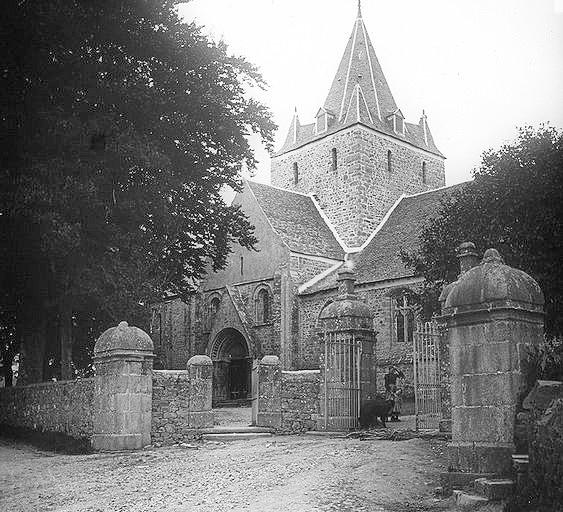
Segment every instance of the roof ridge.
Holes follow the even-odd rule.
[[[469,180],[461,182],[450,185],[447,185],[433,189],[413,194],[403,196],[406,198],[410,198],[417,197],[422,195],[431,193],[443,190],[454,187],[460,185],[472,182],[474,180]]]
[[[249,185],[248,187],[254,199],[266,221],[272,230],[276,235],[284,246],[289,250],[291,250],[289,246],[280,234],[275,228],[271,222],[269,217],[264,210],[260,202],[252,189],[251,183],[257,183],[250,180],[245,180]]]
[[[371,242],[375,236],[382,228],[386,222],[387,222],[391,215],[403,199],[408,196],[402,194],[389,209],[384,216],[378,225],[370,235],[359,248],[359,252],[365,249]]]
[[[308,194],[312,201],[319,214],[329,229],[332,233],[334,237],[341,247],[345,253],[349,253],[350,249],[344,242],[328,217],[322,209],[313,194]]]
[[[291,193],[311,198],[311,194],[309,194],[280,187],[255,181],[254,181],[247,179],[246,181],[250,184],[256,184],[260,186],[265,186],[276,189],[282,191]]]
[[[298,293],[302,293],[312,286],[326,277],[335,271],[343,265],[345,261],[339,262],[335,264],[309,280],[298,287]]]

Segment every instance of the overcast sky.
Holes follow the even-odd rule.
[[[514,139],[517,126],[547,122],[559,128],[563,127],[563,0],[362,0],[363,19],[386,77],[399,108],[410,122],[418,122],[422,109],[426,110],[430,127],[437,145],[446,156],[446,182],[452,184],[469,179],[484,150]],[[325,99],[353,27],[357,10],[357,0],[193,0],[180,6],[179,11],[186,21],[195,20],[212,38],[225,40],[233,54],[241,55],[259,67],[270,88],[258,96],[271,110],[278,127],[275,146],[278,150],[286,135],[295,106],[303,123],[310,123]],[[253,179],[269,184],[270,157],[259,145],[254,143],[260,163]]]

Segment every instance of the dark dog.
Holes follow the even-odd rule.
[[[394,404],[394,400],[386,400],[377,396],[375,399],[365,401],[361,403],[359,422],[362,428],[366,428],[372,426],[378,426],[378,423],[381,423],[383,427],[386,427],[386,420],[393,410]]]

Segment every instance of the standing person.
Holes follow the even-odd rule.
[[[394,366],[393,365],[385,376],[386,399],[393,400],[394,406],[391,415],[390,421],[395,422],[400,421],[399,416],[401,411],[402,399],[402,385],[397,385],[397,379],[404,379],[404,373]]]

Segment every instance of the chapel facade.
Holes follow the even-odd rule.
[[[191,356],[205,353],[214,361],[214,403],[244,400],[251,396],[251,372],[253,363],[265,355],[278,355],[284,369],[294,370],[319,368],[317,321],[321,310],[337,296],[337,272],[346,261],[355,269],[357,295],[371,308],[377,339],[378,382],[389,365],[400,366],[409,381],[412,376],[412,340],[417,316],[408,293],[423,281],[402,263],[401,250],[412,250],[425,223],[436,214],[441,202],[460,186],[445,187],[444,157],[435,144],[424,111],[418,123],[408,123],[389,89],[358,7],[358,14],[329,92],[311,123],[302,124],[296,112],[283,145],[271,158],[271,186],[248,181],[234,199],[254,226],[259,241],[255,252],[235,245],[225,269],[208,274],[186,303],[175,296],[152,306],[151,334],[157,356],[155,367],[182,370]]]

